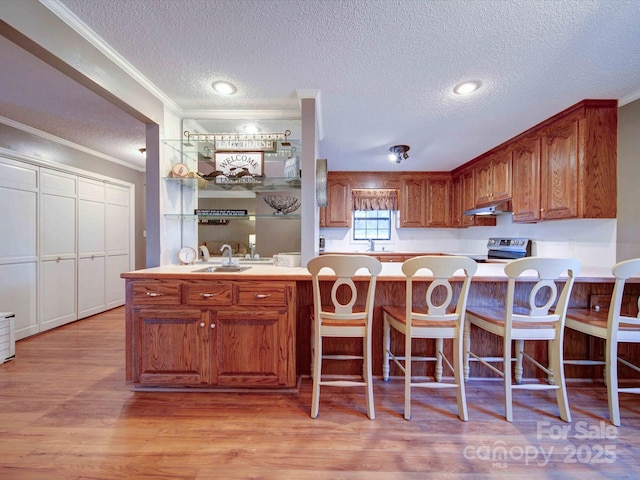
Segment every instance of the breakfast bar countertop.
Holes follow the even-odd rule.
[[[252,265],[249,269],[239,272],[197,272],[206,267],[205,263],[197,263],[193,265],[169,265],[122,273],[120,278],[131,279],[174,279],[178,278],[224,280],[248,280],[267,281],[271,280],[286,281],[311,281],[311,276],[305,267],[286,267],[270,265]],[[472,280],[476,282],[507,282],[503,263],[479,263],[477,271]],[[581,270],[576,277],[576,282],[587,283],[613,283],[614,278],[609,267],[583,266]],[[378,281],[406,281],[401,269],[402,263],[397,263],[382,263],[382,273],[378,276]],[[640,279],[631,279],[635,283],[640,283]]]

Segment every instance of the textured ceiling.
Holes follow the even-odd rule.
[[[487,1],[483,0],[185,0],[63,0],[59,1],[183,110],[248,110],[282,110],[299,109],[297,90],[320,90],[322,137],[319,154],[327,159],[331,170],[449,170],[584,98],[628,98],[640,90],[640,0]],[[109,147],[99,146],[115,150],[123,115],[106,107],[98,119],[106,131],[113,131]],[[473,78],[483,82],[482,90],[463,98],[451,93],[455,83]],[[411,145],[410,158],[400,165],[387,161],[388,147],[400,143]],[[236,83],[239,92],[233,97],[216,96],[209,85],[218,78]],[[96,126],[74,122],[74,113],[85,106],[66,103],[69,128],[91,130]],[[0,95],[0,115],[24,117],[38,110],[35,106],[21,114]],[[63,127],[42,93],[44,116]],[[56,89],[70,88],[60,74],[50,76]],[[9,59],[24,68],[36,68],[31,62]],[[0,54],[11,50],[0,41]],[[14,84],[15,95],[20,96],[21,84]],[[4,91],[7,72],[0,74]],[[118,151],[104,152],[122,158]]]

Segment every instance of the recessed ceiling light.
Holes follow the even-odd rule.
[[[479,89],[481,85],[481,81],[469,81],[458,84],[453,90],[455,94],[462,95],[466,95],[471,93]]]
[[[247,124],[242,127],[242,128],[245,133],[254,134],[252,133],[257,133],[261,131],[261,128],[258,126],[254,124]]]
[[[223,81],[215,81],[212,85],[213,89],[218,93],[224,95],[231,95],[236,93],[237,89],[234,85],[229,82]]]

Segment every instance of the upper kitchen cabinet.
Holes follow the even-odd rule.
[[[460,195],[463,212],[469,210],[476,208],[475,183],[475,176],[473,168],[465,168],[460,174],[461,191]],[[495,216],[484,216],[462,215],[460,225],[464,227],[473,226],[495,226],[497,223]]]
[[[446,227],[450,226],[450,215],[449,211],[450,205],[450,176],[439,176],[431,175],[427,181],[426,196],[426,227]]]
[[[329,171],[327,182],[327,206],[320,208],[320,227],[351,227],[352,210],[351,189],[350,181],[346,178],[335,176]]]
[[[617,101],[592,101],[588,100],[580,103],[577,107],[561,113],[542,129],[541,164],[541,193],[540,218],[544,220],[549,219],[574,218],[616,218],[617,112]]]
[[[401,183],[400,200],[400,226],[405,228],[420,227],[424,227],[426,223],[426,192],[427,186],[425,180],[412,176],[413,177],[403,178]]]
[[[532,222],[540,219],[540,171],[541,139],[537,134],[532,136],[523,138],[514,145],[512,157],[513,179],[513,193],[512,200],[513,222]]]
[[[405,228],[428,227],[434,228],[450,226],[450,199],[449,195],[450,187],[450,176],[446,174],[425,174],[419,175],[413,174],[402,179],[400,194],[400,226]]]
[[[510,150],[502,150],[490,155],[475,166],[474,172],[475,206],[481,206],[488,205],[511,199],[512,183],[512,159]]]

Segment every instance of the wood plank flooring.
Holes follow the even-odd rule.
[[[622,395],[622,427],[616,428],[609,424],[605,388],[598,379],[591,384],[570,384],[569,391],[573,422],[567,425],[558,418],[553,392],[516,391],[513,424],[504,421],[501,382],[489,380],[471,380],[467,385],[470,421],[458,421],[454,390],[415,390],[412,406],[413,420],[403,420],[402,381],[398,378],[385,383],[377,379],[375,387],[376,421],[366,418],[363,390],[322,388],[319,418],[309,418],[311,396],[310,379],[303,379],[300,393],[278,394],[238,393],[178,393],[134,392],[125,383],[124,360],[124,308],[119,308],[18,342],[16,359],[0,366],[0,480],[73,479],[332,479],[531,478],[636,478],[640,442],[640,396]]]

